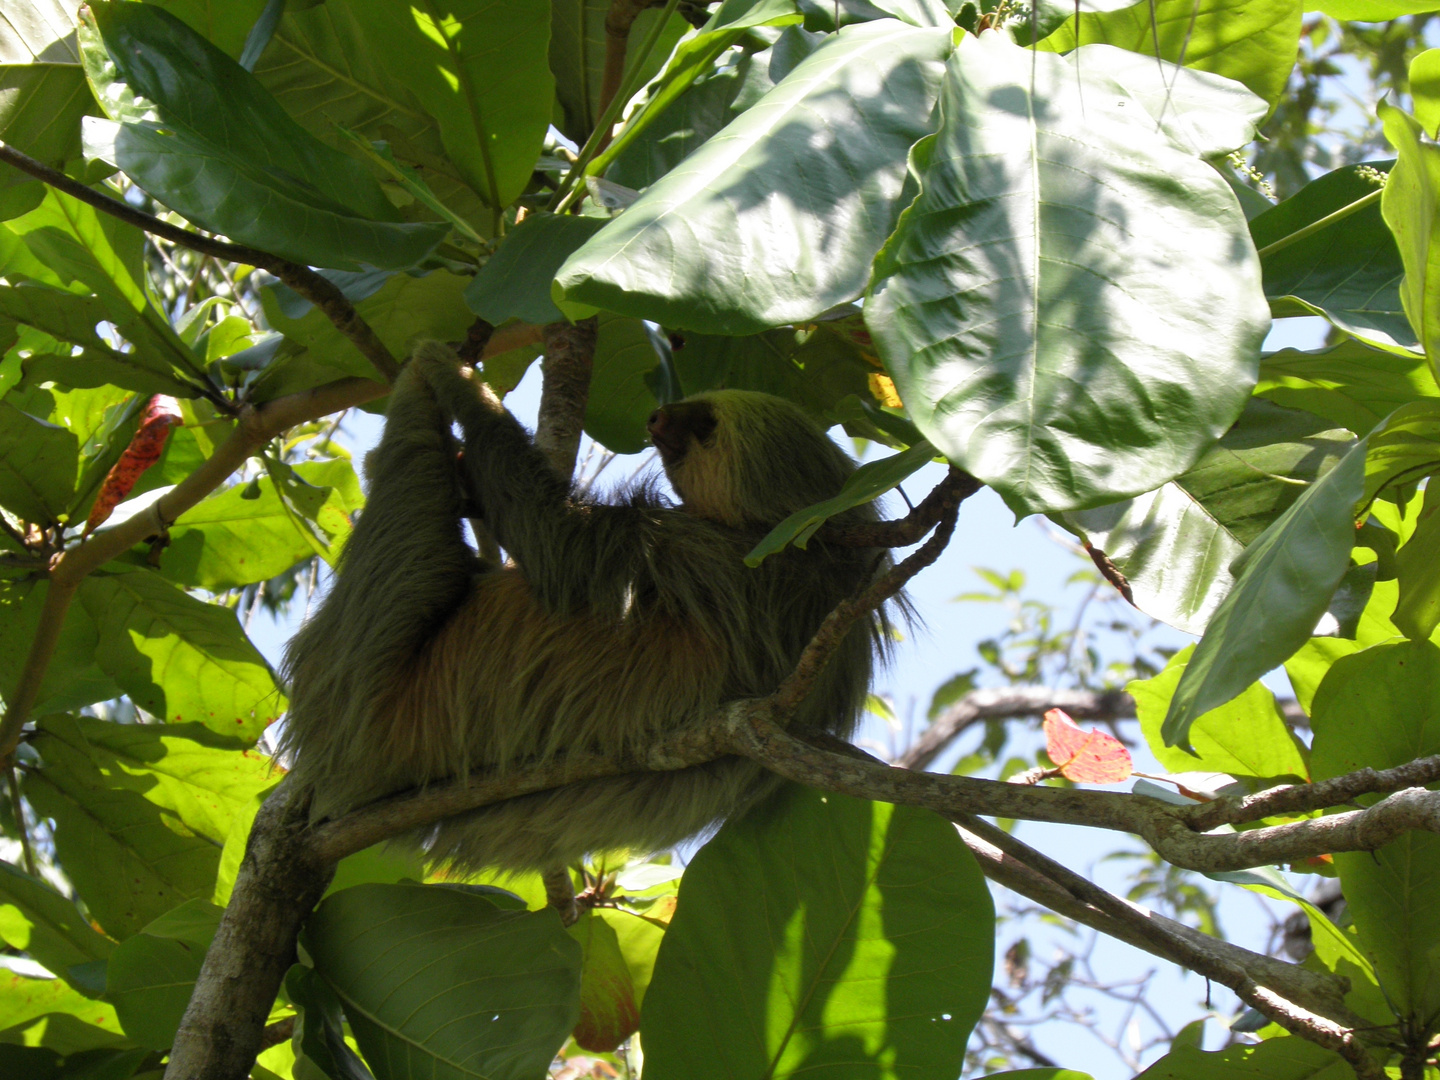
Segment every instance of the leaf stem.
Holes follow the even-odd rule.
[[[610,130],[623,108],[637,89],[645,61],[653,50],[671,16],[677,8],[679,0],[668,0],[660,16],[651,27],[636,56],[631,70],[619,90],[608,103],[574,163],[567,172],[548,209],[555,213],[562,213],[575,200],[577,191],[583,190],[576,186],[590,162],[600,150],[606,133]]]
[[[8,770],[8,785],[21,846],[25,870],[32,876],[38,876],[28,830],[24,817],[18,780],[17,766],[12,761]]]
[[[1268,256],[1289,246],[1367,207],[1381,198],[1384,188],[1374,191],[1309,224],[1282,238],[1273,242],[1258,250],[1258,255],[1262,261]]]

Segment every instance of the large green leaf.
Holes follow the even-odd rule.
[[[611,6],[610,0],[551,0],[552,17],[549,50],[549,65],[555,79],[555,94],[564,116],[560,127],[564,134],[578,144],[585,143],[599,117],[606,48],[605,20]],[[683,17],[676,13],[671,16],[650,54],[643,58],[639,79],[647,81],[664,66],[676,42],[691,28]],[[634,72],[640,43],[646,40],[662,11],[653,6],[640,12],[630,29],[625,58],[625,76]]]
[[[286,510],[269,476],[261,476],[253,485],[233,486],[207,498],[186,511],[170,529],[170,543],[161,555],[160,570],[165,576],[185,586],[197,586],[216,592],[270,579],[315,554],[312,545],[301,532],[293,512]],[[320,488],[329,487],[337,491],[336,508],[348,513],[363,504],[357,477],[349,461],[301,463],[293,468],[303,480]]]
[[[508,206],[529,182],[551,115],[554,85],[547,58],[551,11],[549,0],[455,0],[443,5],[432,3],[398,4],[388,0],[349,0],[357,19],[364,23],[366,47],[395,80],[404,85],[436,123],[445,152],[470,185],[495,210]]]
[[[886,21],[847,28],[798,65],[782,82],[630,206],[564,264],[555,282],[563,300],[709,333],[744,334],[812,318],[862,292],[873,255],[894,226],[904,179],[906,149],[927,131],[951,32]]]
[[[137,228],[51,188],[38,208],[4,224],[5,230],[20,238],[44,271],[35,281],[81,292],[86,286],[98,300],[101,318],[109,321],[134,348],[130,362],[166,377],[185,394],[192,394],[179,379],[197,380],[204,365],[179,338],[160,309],[147,284],[145,266],[145,235]],[[70,341],[66,335],[41,324],[46,331]],[[82,338],[75,343],[90,346],[92,341]],[[21,266],[22,276],[31,276],[27,266]],[[92,320],[87,328],[93,337],[95,324]],[[20,310],[15,317],[28,322]]]
[[[87,922],[73,901],[62,895],[47,883],[29,875],[8,863],[0,861],[0,938],[12,948],[23,951],[54,974],[64,977],[71,966],[106,959],[115,945],[110,939],[96,932]]]
[[[1198,717],[1228,701],[1295,652],[1309,638],[1348,565],[1354,541],[1354,512],[1365,491],[1367,443],[1362,439],[1330,472],[1313,484],[1251,545],[1231,568],[1238,576],[1235,586],[1216,610],[1174,693],[1161,731],[1164,743],[1188,748],[1190,727]]]
[[[406,1080],[419,1074],[437,1080],[530,1080],[543,1074],[577,1020],[580,948],[563,930],[554,912],[501,911],[479,895],[446,886],[362,885],[329,896],[307,923],[302,940],[320,975],[338,994],[364,1056],[380,1080]]]
[[[1423,640],[1431,637],[1440,621],[1440,511],[1440,484],[1432,482],[1427,484],[1415,529],[1397,553],[1396,562],[1398,573],[1398,600],[1393,613],[1394,625],[1413,640]]]
[[[73,709],[120,696],[120,689],[95,661],[99,633],[93,620],[82,606],[72,604],[68,611],[54,652],[43,676],[32,712],[36,715]],[[23,670],[31,644],[35,639],[50,582],[33,579],[0,582],[0,697],[10,700]]]
[[[1308,775],[1303,749],[1286,723],[1271,691],[1260,683],[1253,683],[1225,705],[1199,716],[1190,731],[1190,739],[1198,758],[1162,741],[1160,730],[1169,702],[1194,650],[1192,645],[1173,656],[1162,671],[1151,679],[1131,681],[1126,688],[1136,702],[1136,714],[1147,743],[1161,765],[1172,772],[1213,771],[1240,777],[1267,779],[1289,776],[1305,779]]]
[[[1380,205],[1375,202],[1303,238],[1267,254],[1262,258],[1264,289],[1275,316],[1320,315],[1339,328],[1380,348],[1403,352],[1419,345],[1401,304],[1400,285],[1404,270],[1397,244],[1383,218]],[[1279,241],[1377,190],[1374,182],[1358,172],[1359,166],[1348,166],[1318,177],[1289,199],[1252,219],[1250,227],[1257,249]],[[1392,163],[1380,162],[1369,168],[1390,169]]]
[[[1311,712],[1315,735],[1311,758],[1314,779],[1326,779],[1366,767],[1384,769],[1406,764],[1416,758],[1440,753],[1440,648],[1428,640],[1378,646],[1336,661],[1321,684]],[[1336,853],[1335,860],[1351,917],[1357,927],[1361,947],[1373,962],[1380,982],[1401,1016],[1432,1017],[1440,1008],[1440,836],[1414,830],[1374,852]]]
[[[1400,297],[1409,323],[1434,368],[1440,364],[1440,146],[1423,138],[1420,122],[1383,101],[1377,108],[1387,137],[1399,155],[1380,200],[1384,219],[1394,234],[1404,268],[1404,279],[1400,287]]]
[[[405,273],[343,274],[330,275],[394,356],[405,358],[416,340],[424,338],[453,341],[462,340],[472,320],[462,297],[469,278],[440,269],[420,277]],[[307,349],[307,359],[343,372],[380,381],[373,367],[321,311],[278,282],[261,290],[261,300],[270,325]]]
[[[118,725],[96,719],[55,716],[41,719],[34,742],[44,766],[26,773],[24,792],[40,814],[54,819],[56,852],[77,890],[103,928],[113,936],[124,937],[185,900],[210,898],[228,820],[265,778],[266,759],[230,747],[198,726]]]
[[[987,1000],[993,964],[994,912],[984,879],[952,826],[925,810],[864,801],[789,785],[762,807],[728,824],[693,858],[682,881],[678,909],[662,944],[641,1016],[647,1073],[657,1080],[747,1080],[803,1074],[818,1080],[905,1076],[955,1076],[962,1070],[966,1041]],[[697,1039],[696,1016],[705,1020]]]
[[[1337,19],[1350,21],[1383,22],[1409,14],[1434,12],[1433,0],[1318,0],[1313,6],[1313,10],[1321,11]]]
[[[103,671],[117,682],[140,708],[171,723],[197,722],[226,737],[252,742],[283,712],[286,703],[265,660],[245,636],[233,611],[193,598],[150,569],[120,568],[112,564],[114,572],[91,574],[79,589],[79,600],[100,631],[96,659]]]
[[[724,0],[698,32],[678,44],[641,107],[634,112],[609,147],[586,167],[589,175],[599,174],[659,117],[701,76],[709,71],[717,58],[755,27],[796,25],[802,18],[794,0]]]
[[[1263,357],[1255,393],[1288,407],[1303,409],[1341,425],[1363,437],[1394,409],[1422,397],[1440,398],[1440,391],[1423,356],[1408,352],[1381,351],[1349,338],[1336,345],[1310,351],[1287,349]]]
[[[864,317],[913,421],[950,460],[996,489],[1016,513],[1079,509],[1150,491],[1184,471],[1234,422],[1248,396],[1269,318],[1243,216],[1228,185],[1197,155],[1220,149],[1246,127],[1243,112],[1228,126],[1212,123],[1236,98],[1233,83],[1175,69],[1137,71],[1127,54],[1097,45],[1065,57],[1024,52],[997,33],[963,39],[950,63],[941,100],[942,129],[912,154],[922,189],[877,260]],[[1159,89],[1171,78],[1181,82],[1169,110]],[[1125,83],[1107,74],[1114,59]],[[1191,109],[1207,122],[1186,124]]]
[[[1267,3],[1249,3],[1244,0],[1143,0],[1118,10],[1084,13],[1068,20],[1036,46],[1041,49],[1067,53],[1078,45],[1103,43],[1239,81],[1273,106],[1281,99],[1296,58],[1303,6],[1298,0],[1273,0]]]
[[[1234,584],[1229,567],[1245,547],[1299,497],[1304,485],[1318,478],[1350,448],[1351,438],[1314,415],[1251,399],[1237,422],[1187,473],[1154,491],[1123,502],[1063,515],[1064,524],[1107,555],[1128,580],[1135,604],[1148,614],[1189,633],[1202,633],[1210,616]]]
[[[278,255],[317,265],[355,269],[362,262],[381,267],[405,267],[421,259],[448,231],[448,225],[404,224],[364,165],[309,136],[248,72],[169,13],[149,4],[97,3],[90,6],[117,77],[159,109],[158,121],[113,107],[114,87],[105,87],[100,95],[112,115],[113,161],[150,194],[203,227]],[[96,49],[85,52],[90,78],[101,85],[109,73]]]
[[[81,68],[71,25],[71,9],[55,0],[36,0],[9,8],[0,31],[0,139],[57,169],[80,156],[80,116],[97,109]],[[45,196],[44,184],[8,165],[0,165],[0,219],[12,218],[33,208]]]
[[[224,910],[204,900],[191,900],[153,920],[138,934],[130,936],[116,948],[106,967],[106,999],[112,1002],[128,1037],[153,1051],[169,1050],[194,988],[203,961]]]

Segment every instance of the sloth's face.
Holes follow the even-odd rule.
[[[664,466],[668,471],[682,462],[694,446],[713,442],[717,423],[714,407],[708,400],[700,399],[677,402],[662,406],[654,411],[647,422],[647,430]]]

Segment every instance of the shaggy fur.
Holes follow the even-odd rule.
[[[641,492],[618,506],[576,498],[512,417],[460,372],[448,348],[423,345],[395,386],[383,439],[366,463],[370,500],[347,545],[334,588],[289,646],[286,665],[293,689],[283,748],[293,759],[293,782],[313,789],[315,814],[334,815],[385,794],[481,767],[504,772],[575,749],[608,752],[642,747],[659,734],[704,721],[724,701],[770,694],[789,671],[826,614],[888,563],[881,552],[811,543],[747,569],[742,558],[771,527],[796,510],[836,494],[854,465],[798,408],[778,398],[737,390],[706,394],[657,414],[682,449],[665,455],[678,507]],[[732,758],[672,773],[597,780],[525,797],[449,819],[420,839],[433,857],[468,867],[541,868],[611,849],[659,850],[677,843],[765,796],[776,780],[751,762]],[[859,716],[875,657],[890,636],[882,615],[854,628],[797,716],[797,725],[850,735]],[[510,557],[510,566],[485,565],[462,538],[462,482]],[[452,418],[464,430],[463,481],[457,467]],[[874,519],[868,506],[848,512],[841,522]]]

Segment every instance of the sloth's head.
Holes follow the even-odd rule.
[[[657,408],[646,425],[674,489],[689,512],[734,526],[755,525],[772,526],[797,510],[836,495],[854,469],[853,461],[822,432],[803,410],[782,398],[751,391],[720,389]]]

